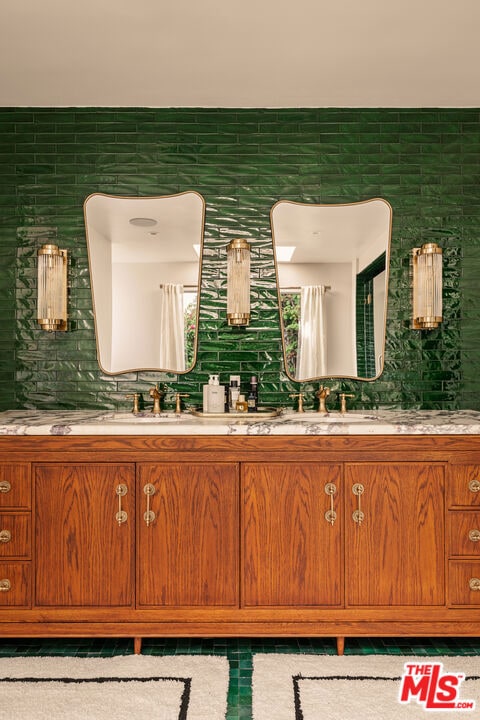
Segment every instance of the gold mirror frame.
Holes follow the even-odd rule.
[[[283,352],[285,371],[290,380],[297,382],[308,382],[330,378],[340,378],[371,382],[379,378],[383,371],[385,342],[392,220],[392,206],[380,197],[359,202],[339,204],[317,204],[280,200],[271,208],[270,217]],[[349,361],[342,366],[335,360],[326,364],[325,372],[313,372],[305,376],[291,372],[287,349],[286,328],[282,310],[282,284],[285,289],[285,282],[281,282],[279,265],[288,265],[278,258],[280,247],[295,247],[293,258],[298,254],[300,260],[290,265],[303,265],[308,274],[314,266],[308,259],[308,255],[297,252],[305,238],[309,238],[308,246],[313,247],[317,265],[322,254],[318,252],[323,246],[327,251],[325,261],[351,264],[350,311],[350,343],[345,338],[349,332],[345,313],[332,321],[332,308],[337,290],[326,272],[327,281],[317,280],[306,284],[322,286],[326,297],[324,305],[330,304],[330,315],[327,319],[332,349],[342,358],[341,344],[344,344],[344,355],[350,354]],[[370,266],[375,269],[375,260],[380,266],[382,253],[384,256],[384,299],[380,306],[382,317],[376,328],[371,328],[370,333],[381,331],[382,343],[381,360],[374,356],[375,370],[372,374],[358,372],[359,365],[357,356],[359,343],[357,335],[357,289],[359,273]],[[364,257],[368,257],[367,234],[371,235],[371,257],[364,267],[353,267],[358,261],[358,253],[361,248]],[[357,260],[354,255],[341,257],[342,244],[350,237],[357,253]],[[286,289],[300,292],[300,284],[287,281]]]
[[[84,201],[84,212],[98,363],[103,373],[110,375],[149,371],[185,374],[192,370],[197,360],[198,332],[205,215],[205,199],[193,190],[170,195],[136,197],[92,193]],[[188,367],[175,367],[171,364],[152,361],[162,339],[162,330],[158,325],[159,307],[157,294],[166,292],[165,287],[174,284],[196,289],[195,312],[195,330],[192,360]],[[115,241],[115,252],[125,266],[123,283],[113,278],[112,248]],[[113,360],[116,340],[122,335],[124,330],[124,349],[117,350],[117,355],[126,355],[127,362]],[[188,266],[189,280],[180,282],[175,275],[182,265]],[[144,287],[143,278],[148,276],[154,288]],[[162,257],[168,257],[169,268],[170,272],[162,266]],[[149,293],[149,303],[139,297],[143,293]],[[140,287],[134,288],[133,276],[138,277]],[[162,271],[154,276],[157,267]]]

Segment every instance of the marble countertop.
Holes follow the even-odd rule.
[[[333,412],[326,417],[314,412],[307,412],[302,414],[285,411],[273,418],[257,417],[253,414],[245,415],[227,415],[220,417],[196,417],[188,413],[177,415],[169,411],[156,416],[147,411],[136,417],[131,413],[100,410],[65,410],[51,411],[29,410],[11,410],[0,413],[0,435],[324,435],[382,435],[386,434],[427,435],[439,434],[458,435],[480,435],[480,411],[467,410],[451,411],[381,410],[358,412],[352,411],[343,416]]]

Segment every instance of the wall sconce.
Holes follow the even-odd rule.
[[[37,320],[42,329],[50,332],[67,330],[67,251],[63,250],[52,244],[46,244],[38,249]]]
[[[427,243],[421,247],[412,249],[413,283],[413,316],[412,329],[435,329],[442,321],[442,249],[435,243]]]
[[[233,239],[227,247],[227,317],[228,325],[233,326],[245,326],[249,324],[250,316],[250,245],[245,239]]]

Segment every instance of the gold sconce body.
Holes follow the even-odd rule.
[[[68,258],[67,251],[63,250],[52,244],[46,244],[39,248],[38,255],[37,320],[42,329],[50,332],[67,330],[67,264]]]
[[[413,289],[413,312],[412,329],[433,329],[439,326],[442,320],[442,249],[435,243],[427,243],[421,247],[412,249]]]
[[[245,239],[233,239],[227,247],[227,321],[229,326],[245,326],[249,324],[250,316],[250,245]]]

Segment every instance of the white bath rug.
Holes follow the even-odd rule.
[[[253,661],[253,720],[351,720],[357,718],[372,720],[419,720],[423,718],[478,718],[480,710],[480,657],[368,656],[334,656],[291,654],[256,654]]]
[[[135,720],[144,718],[150,720],[225,720],[229,675],[227,658],[212,656],[140,656],[131,655],[106,658],[40,657],[0,658],[0,720]]]

